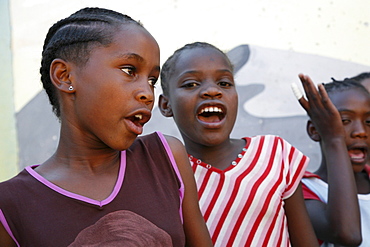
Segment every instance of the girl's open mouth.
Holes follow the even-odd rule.
[[[136,113],[126,118],[126,122],[128,127],[130,131],[138,135],[142,133],[144,124],[148,122],[151,116],[149,113]]]
[[[348,149],[348,153],[352,162],[357,163],[362,163],[366,162],[367,158],[367,150],[364,148],[353,148],[349,150]]]
[[[197,116],[198,116],[198,119],[204,122],[210,123],[214,123],[219,122],[225,118],[225,113],[223,108],[218,106],[206,106],[202,108],[201,108]]]

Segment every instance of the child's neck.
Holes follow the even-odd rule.
[[[216,146],[212,146],[196,145],[190,147],[190,145],[186,145],[187,152],[194,157],[201,160],[205,163],[209,164],[216,168],[223,170],[229,167],[232,161],[234,161],[245,146],[245,139],[229,139],[228,141]]]
[[[363,171],[361,172],[353,174],[355,175],[355,179],[357,188],[358,194],[369,194],[370,192],[370,180],[368,175],[366,171]]]

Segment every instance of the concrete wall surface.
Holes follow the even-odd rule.
[[[14,100],[14,92],[13,81],[12,64],[11,37],[10,9],[8,0],[1,0],[0,3],[0,74],[0,90],[1,94],[0,99],[0,170],[0,181],[7,179],[15,175],[18,170],[18,153],[17,149],[16,126]]]

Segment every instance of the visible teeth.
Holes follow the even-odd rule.
[[[140,121],[142,119],[142,115],[141,114],[137,114],[136,113],[135,118],[138,118]]]
[[[201,114],[205,112],[218,112],[222,113],[222,109],[218,107],[214,106],[215,107],[207,107],[202,109],[200,113]]]

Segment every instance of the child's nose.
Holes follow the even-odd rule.
[[[217,85],[213,84],[214,85],[207,84],[209,85],[204,85],[204,88],[202,88],[201,93],[201,97],[206,98],[218,98],[222,97],[222,93],[220,89]]]
[[[365,124],[359,121],[354,124],[354,128],[352,132],[352,136],[354,137],[367,138],[368,135],[367,130]]]
[[[152,86],[146,81],[142,80],[145,82],[140,82],[140,88],[136,91],[135,96],[135,98],[139,101],[143,102],[148,105],[154,102],[154,95]]]

